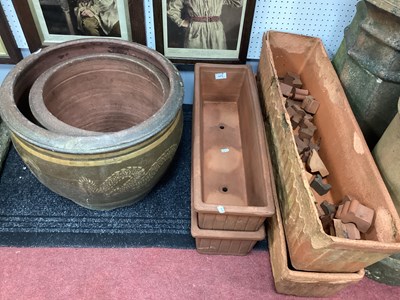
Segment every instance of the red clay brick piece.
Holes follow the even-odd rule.
[[[282,80],[282,82],[284,82],[286,84],[293,86],[293,81],[299,78],[294,76],[298,76],[298,75],[294,73],[289,72],[287,73],[286,73]]]
[[[299,101],[305,101],[303,100],[307,97],[306,95],[298,94],[294,94],[294,96],[292,98]]]
[[[302,115],[296,112],[296,114],[291,118],[291,122],[293,129],[296,129],[301,121],[303,117]]]
[[[319,145],[315,144],[314,142],[310,141],[309,146],[310,150],[316,150],[318,152],[320,148]]]
[[[311,152],[310,150],[305,150],[302,155],[301,158],[304,163],[305,163],[307,162]],[[305,139],[304,141],[306,141]]]
[[[361,239],[360,232],[357,227],[354,223],[345,223],[347,224],[343,224],[347,233],[349,239],[357,240]]]
[[[335,236],[343,238],[348,238],[348,235],[345,229],[344,225],[340,219],[333,219],[334,231],[335,231],[334,234]]]
[[[303,140],[306,139],[310,140],[313,136],[316,130],[315,128],[311,128],[307,127],[305,128],[301,128],[299,131],[299,137],[303,139]]]
[[[306,171],[305,170],[306,177],[308,181],[308,183],[310,183],[314,180],[315,176],[315,175],[312,174]]]
[[[355,223],[359,231],[364,233],[368,231],[372,224],[374,215],[374,210],[367,207],[363,205],[356,199],[352,199],[351,201],[346,201],[343,206],[343,208],[339,215],[336,215],[345,223]]]
[[[309,128],[314,130],[315,131],[317,129],[315,125],[308,119],[304,117],[303,118],[303,119],[301,123],[298,125],[302,128]]]
[[[313,122],[313,115],[312,115],[308,113],[306,113],[306,116],[305,114],[304,119],[309,120],[307,121]]]
[[[315,172],[319,172],[322,177],[325,177],[330,174],[325,165],[319,156],[317,151],[314,148],[311,152],[311,154],[307,162],[307,165],[310,171],[314,173]],[[299,135],[300,137],[302,136],[300,135]]]
[[[294,137],[295,139],[296,144],[298,151],[299,154],[302,154],[308,147],[308,143],[303,141],[299,137],[295,135]]]
[[[294,107],[288,106],[287,109],[287,111],[291,119],[295,114],[297,114],[296,110],[294,109],[292,108]]]
[[[288,76],[294,79],[300,79],[300,75],[296,73],[289,71],[286,73],[286,76]]]
[[[292,97],[294,88],[292,86],[282,82],[281,81],[280,86],[281,90],[283,95],[287,97]]]
[[[305,89],[297,88],[295,88],[294,93],[300,95],[308,96],[309,95],[309,91]]]
[[[289,107],[295,105],[299,107],[299,109],[301,109],[303,111],[300,107],[299,104],[301,105],[301,102],[297,101],[292,99],[286,98],[286,103],[288,108]]]
[[[302,109],[298,103],[292,105],[293,109],[295,109],[297,113],[301,115],[302,117],[306,116],[307,113]]]
[[[301,88],[303,84],[301,80],[298,78],[294,79],[292,82],[292,86],[296,88],[297,90],[297,88]]]
[[[340,219],[334,219],[333,222],[335,231],[334,235],[344,238],[356,240],[357,239],[361,239],[360,232],[357,228],[355,224],[351,223],[346,223],[348,224],[343,223]]]
[[[314,114],[316,113],[319,107],[319,102],[316,100],[311,96],[306,96],[303,101],[301,106],[305,111],[309,113]]]

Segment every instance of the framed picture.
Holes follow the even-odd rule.
[[[191,63],[202,61],[213,62],[236,63],[244,63],[246,59],[251,28],[255,4],[255,0],[153,0],[155,30],[156,38],[156,49],[174,62]]]
[[[8,23],[5,15],[1,5],[0,6],[0,64],[15,64],[22,59],[22,55],[20,50],[17,45],[14,39]]]
[[[33,52],[41,48],[52,44],[75,39],[91,37],[115,37],[130,41],[134,41],[142,44],[146,44],[143,0],[12,0],[26,38],[30,50]]]

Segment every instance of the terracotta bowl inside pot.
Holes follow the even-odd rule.
[[[30,90],[29,101],[31,110],[36,120],[44,127],[55,132],[73,135],[96,135],[107,132],[115,132],[127,129],[143,122],[152,116],[164,105],[170,88],[166,75],[146,61],[130,56],[115,54],[98,54],[96,55],[86,55],[66,60],[47,70],[37,79]]]
[[[158,52],[138,44],[117,39],[98,39],[75,40],[51,46],[22,60],[6,77],[0,89],[0,115],[11,131],[13,144],[23,160],[39,181],[53,191],[87,208],[105,210],[132,204],[145,196],[159,180],[171,161],[179,144],[183,127],[181,107],[183,100],[183,84],[179,73],[170,61]],[[30,90],[35,81],[50,68],[68,64],[67,62],[89,54],[99,57],[108,54],[131,57],[142,61],[143,67],[148,64],[152,66],[141,73],[142,79],[135,77],[128,71],[125,77],[113,70],[113,75],[98,83],[80,73],[76,73],[77,78],[73,79],[64,74],[55,74],[52,83],[58,82],[59,86],[51,88],[68,94],[53,98],[49,89],[45,88],[44,103],[59,121],[74,128],[84,130],[94,130],[95,134],[70,134],[50,130],[37,125],[29,106],[29,96]],[[109,111],[113,112],[112,122],[108,122],[108,114],[101,110],[108,104],[100,96],[95,99],[99,101],[97,108],[94,101],[83,101],[79,98],[84,95],[84,87],[86,82],[91,82],[93,88],[99,92],[107,82],[108,87],[115,85],[128,94],[138,93],[141,97],[136,97],[139,103],[131,108],[126,107],[128,97],[119,97],[119,101],[125,104],[124,108],[120,108],[114,103]],[[72,90],[80,93],[76,100],[82,108],[71,110],[73,106],[61,100],[73,96]],[[58,104],[66,105],[65,109],[57,110],[57,105],[50,104],[56,98]],[[161,74],[158,79],[151,83],[142,78],[156,78],[157,73]],[[95,125],[82,125],[85,119],[93,120]],[[65,76],[66,82],[56,76]],[[105,71],[100,69],[100,73],[107,75]],[[166,78],[166,84],[159,78]],[[119,83],[111,83],[118,78]],[[105,67],[112,69],[112,64]],[[81,116],[75,120],[75,115]],[[132,87],[139,83],[139,87]]]
[[[31,143],[45,149],[67,153],[85,154],[101,153],[135,145],[152,137],[167,127],[177,116],[183,101],[183,83],[178,71],[169,60],[158,52],[144,46],[135,43],[109,38],[105,39],[95,38],[76,40],[58,44],[46,48],[37,53],[31,55],[21,61],[7,76],[4,80],[0,92],[0,116],[14,134]],[[156,113],[136,126],[123,130],[100,135],[88,136],[72,136],[49,131],[35,124],[29,106],[29,93],[33,84],[46,70],[55,65],[66,60],[89,54],[98,55],[109,53],[126,55],[140,59],[151,64],[167,77],[170,87],[164,103]]]

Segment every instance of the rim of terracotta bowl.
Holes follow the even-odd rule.
[[[156,51],[139,44],[112,38],[86,38],[53,45],[32,54],[18,63],[9,73],[4,80],[0,90],[0,115],[11,131],[23,139],[39,147],[53,151],[75,154],[90,154],[115,151],[141,143],[160,132],[172,122],[181,108],[183,100],[183,84],[182,79],[177,69],[167,58]],[[46,65],[54,65],[65,59],[76,57],[89,53],[113,53],[133,56],[146,61],[152,64],[165,74],[169,81],[170,91],[163,106],[152,116],[140,124],[121,131],[90,136],[74,136],[52,132],[37,125],[27,118],[20,109],[25,105],[29,107],[28,98],[29,90],[36,79],[47,70]]]
[[[162,91],[162,96],[159,100],[165,103],[166,97],[169,91],[169,83],[165,75],[158,69],[149,63],[135,57],[124,55],[107,53],[105,54],[89,54],[69,59],[49,68],[43,73],[38,78],[31,87],[29,95],[29,106],[34,117],[42,126],[51,131],[62,134],[82,136],[97,135],[105,134],[106,132],[88,130],[68,124],[57,117],[50,111],[45,103],[44,92],[48,88],[47,84],[62,72],[70,70],[74,66],[86,64],[85,67],[89,68],[92,67],[93,61],[103,61],[109,66],[115,63],[122,63],[125,65],[129,64],[133,67],[140,69],[143,73],[138,73],[134,75],[142,77],[149,76],[145,79],[153,79]],[[64,78],[65,81],[72,79],[70,78]],[[123,72],[123,70],[115,70],[118,72]],[[56,82],[56,84],[60,84],[64,82]],[[120,131],[128,129],[128,128],[119,130]],[[144,121],[141,121],[137,126]]]

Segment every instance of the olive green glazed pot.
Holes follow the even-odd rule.
[[[183,83],[179,73],[170,61],[158,52],[138,44],[117,39],[102,39],[98,38],[71,41],[48,47],[24,59],[7,75],[0,89],[0,116],[10,130],[13,143],[23,160],[38,180],[50,189],[82,206],[90,209],[107,210],[132,204],[144,197],[159,180],[172,160],[180,141],[183,123],[182,119]],[[89,54],[93,55],[111,54],[134,57],[156,68],[166,79],[165,90],[162,94],[162,99],[155,99],[157,109],[147,118],[134,126],[113,132],[101,132],[94,135],[72,134],[57,132],[44,128],[34,119],[29,107],[29,95],[32,85],[46,70],[62,62]]]
[[[374,147],[396,113],[397,100],[400,94],[400,2],[396,0],[366,0],[358,2],[357,11],[350,25],[345,29],[344,38],[333,60],[333,64],[341,81],[352,109],[370,149]]]

